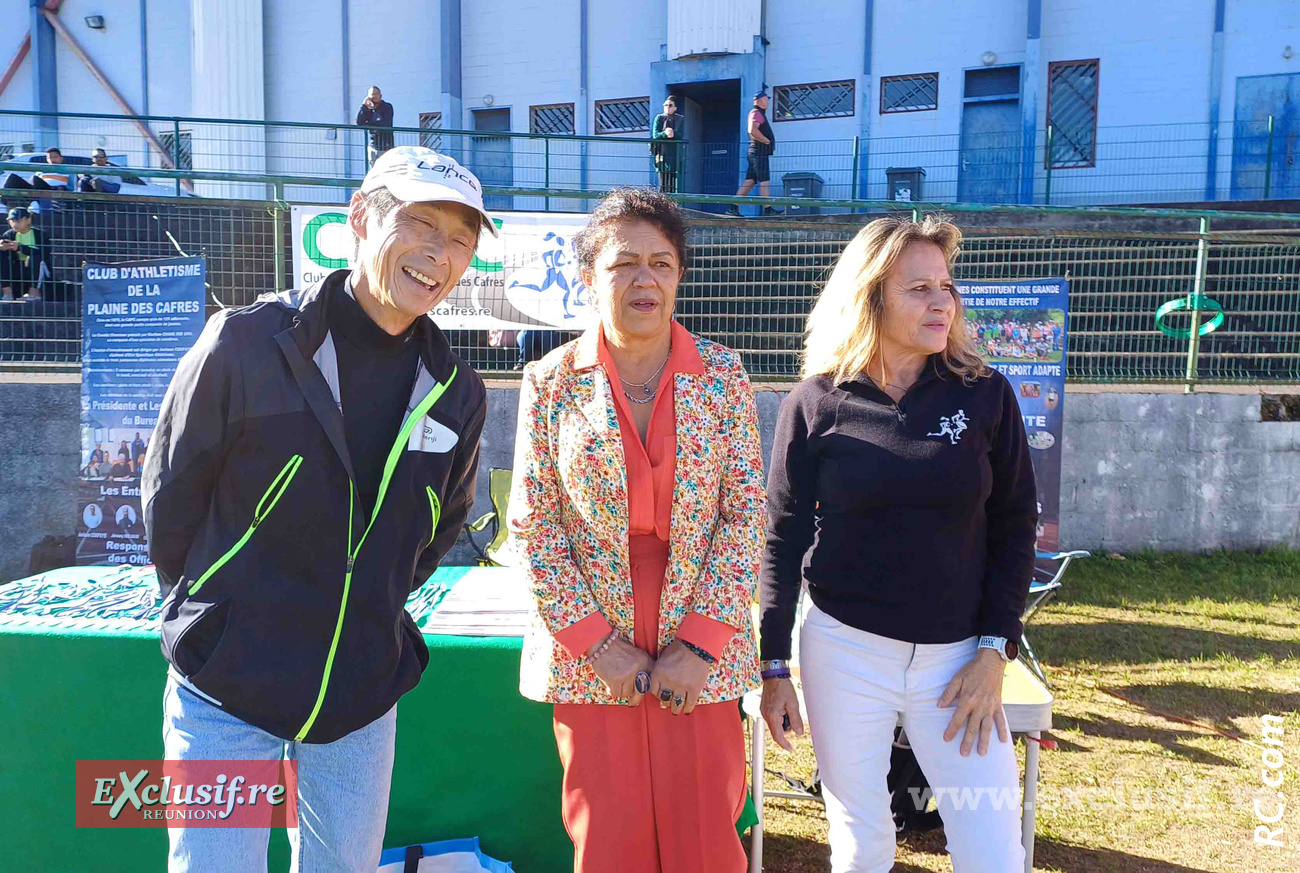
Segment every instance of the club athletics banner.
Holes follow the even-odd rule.
[[[996,281],[968,281],[961,284],[968,334],[991,366],[1006,376],[1015,390],[1025,426],[1038,490],[1039,518],[1036,544],[1039,551],[1056,552],[1059,548],[1059,535],[1062,432],[1065,393],[1068,281],[1063,278]]]
[[[587,224],[587,214],[505,212],[492,215],[500,231],[499,239],[483,232],[473,262],[452,293],[431,315],[443,330],[519,329],[552,327],[581,332],[594,323],[594,307],[588,290],[580,279],[572,245],[572,236]],[[331,270],[347,267],[354,244],[344,207],[292,206],[291,213],[293,248],[293,283],[298,287],[310,286]]]
[[[141,469],[151,447],[162,401],[181,357],[191,348],[205,326],[205,261],[201,257],[180,258],[113,264],[84,264],[83,291],[80,493],[77,530],[77,564],[147,564],[148,560],[140,493]]]

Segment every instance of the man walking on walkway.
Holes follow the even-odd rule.
[[[753,107],[748,115],[747,128],[749,139],[747,176],[735,196],[747,196],[757,182],[762,197],[770,197],[770,181],[769,158],[774,152],[774,134],[766,116],[769,103],[768,95],[761,89],[753,98]],[[763,214],[773,214],[780,211],[767,204],[762,210]],[[740,216],[739,207],[733,204],[728,209],[729,214]]]
[[[170,666],[165,692],[163,733],[167,760],[298,760],[298,828],[290,831],[294,869],[314,873],[374,873],[383,842],[394,751],[397,700],[417,684],[430,655],[404,604],[454,544],[472,503],[487,396],[483,384],[427,315],[451,291],[471,261],[481,228],[497,233],[482,205],[480,182],[454,160],[425,148],[400,147],[381,155],[350,202],[349,225],[357,237],[355,267],[333,271],[311,288],[265,296],[249,307],[218,312],[181,363],[169,388],[146,457],[142,485],[147,535],[163,592],[162,650]],[[265,870],[269,830],[178,826],[169,829],[171,873]]]

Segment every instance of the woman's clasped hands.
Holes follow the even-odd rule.
[[[604,640],[592,646],[588,653],[589,662],[611,696],[628,700],[632,706],[640,705],[647,693],[663,708],[671,710],[674,715],[689,714],[698,702],[711,665],[678,641],[670,642],[656,662],[648,653],[619,637],[608,644]]]

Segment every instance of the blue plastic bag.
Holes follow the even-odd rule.
[[[483,854],[479,847],[479,837],[473,837],[388,849],[381,852],[379,873],[480,873],[514,873],[511,864],[493,859]]]

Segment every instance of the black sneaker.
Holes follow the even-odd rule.
[[[772,206],[764,206],[762,212],[765,215],[772,215],[783,214],[785,210]]]
[[[729,204],[725,214],[737,217],[741,216],[738,206],[735,204]]]

